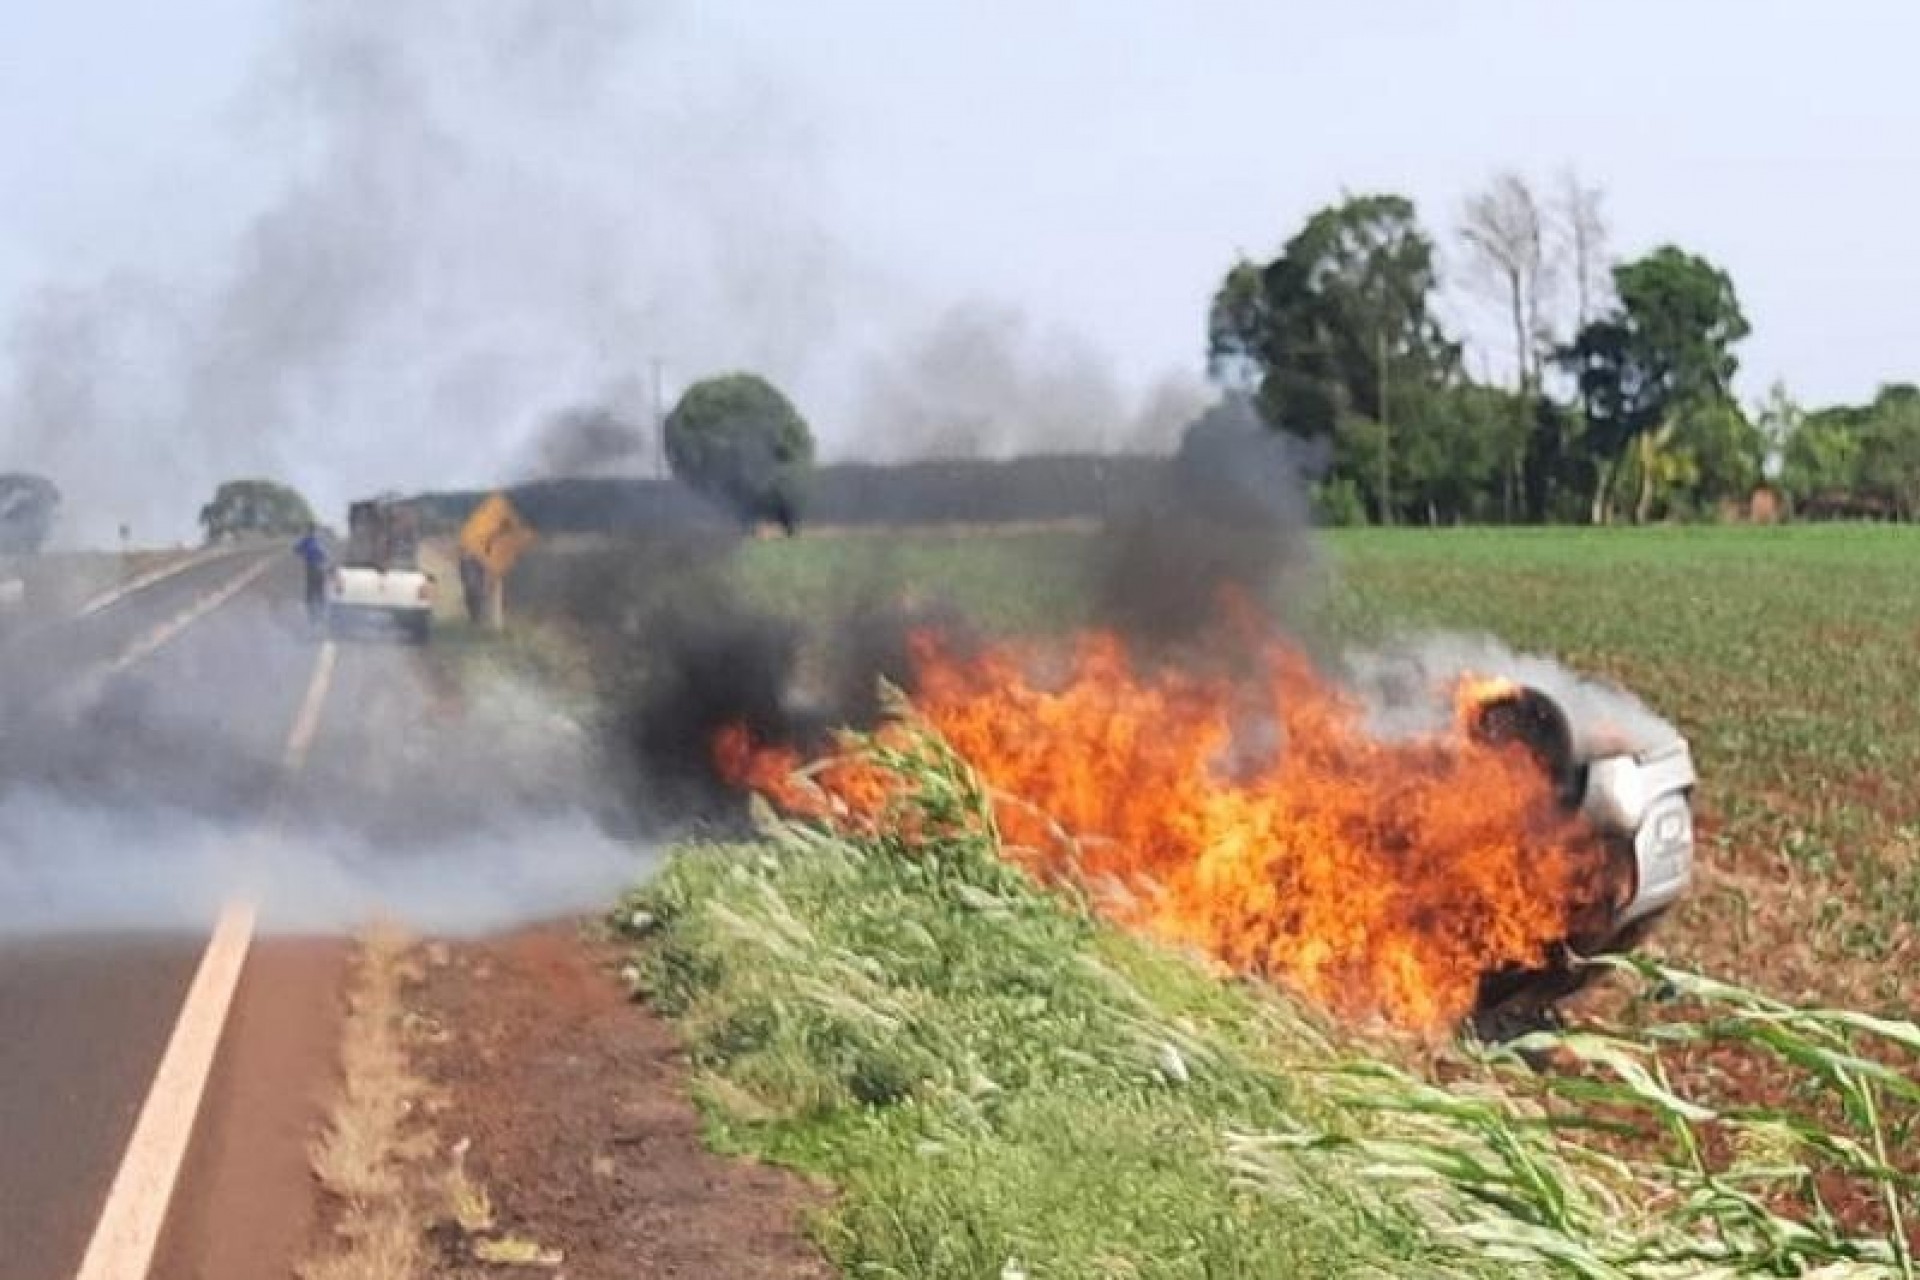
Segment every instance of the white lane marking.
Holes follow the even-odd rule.
[[[266,573],[274,562],[263,558],[212,592],[198,599],[174,616],[136,640],[104,669],[108,676],[119,674],[157,651],[202,617],[223,605]]]
[[[146,1280],[184,1158],[251,939],[256,912],[249,903],[232,903],[222,911],[173,1030],[79,1270],[76,1280]]]
[[[288,775],[297,773],[304,765],[318,731],[321,713],[330,688],[338,657],[337,643],[328,638],[323,642],[306,692],[287,743],[283,759],[283,772]]]
[[[247,548],[226,547],[215,550],[187,554],[178,559],[158,566],[96,595],[80,606],[73,616],[84,619],[114,605],[134,593],[196,567],[246,552]]]
[[[178,1181],[257,920],[257,908],[249,901],[234,901],[224,907],[190,986],[75,1280],[147,1280]],[[313,742],[337,659],[337,647],[330,641],[323,644],[283,755],[282,782],[302,767]]]

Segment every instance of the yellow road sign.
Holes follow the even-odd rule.
[[[459,539],[462,552],[479,560],[495,580],[503,578],[518,558],[537,538],[535,531],[519,514],[503,494],[496,492],[479,505],[462,528]]]

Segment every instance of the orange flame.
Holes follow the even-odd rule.
[[[1284,641],[1259,641],[1254,680],[1138,669],[1118,636],[1091,632],[1075,642],[1057,678],[1039,683],[1043,652],[1003,647],[962,658],[931,633],[914,637],[915,707],[990,787],[1007,853],[1042,879],[1067,879],[1099,890],[1111,916],[1168,941],[1200,947],[1234,970],[1274,979],[1341,1014],[1379,1014],[1416,1029],[1448,1025],[1471,1011],[1482,974],[1543,963],[1579,906],[1596,892],[1590,832],[1553,805],[1549,782],[1524,753],[1477,742],[1459,725],[1429,738],[1384,743],[1366,732],[1362,708]],[[861,825],[878,821],[889,787],[877,769],[837,757],[806,781],[793,777],[799,757],[783,747],[756,747],[742,729],[730,729],[715,743],[720,772],[792,813]],[[1471,681],[1455,691],[1462,712],[1514,689],[1504,681]]]
[[[1506,677],[1492,677],[1469,674],[1461,677],[1456,687],[1455,698],[1456,708],[1463,717],[1470,717],[1472,712],[1485,705],[1520,693],[1523,687]]]

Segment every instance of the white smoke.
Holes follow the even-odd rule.
[[[658,848],[618,829],[594,737],[549,688],[486,662],[428,667],[409,648],[372,641],[341,644],[311,746],[297,766],[285,760],[293,720],[320,651],[298,622],[297,597],[265,609],[251,596],[205,618],[177,642],[109,681],[53,690],[7,731],[8,756],[0,772],[0,934],[198,929],[235,897],[254,901],[268,931],[345,932],[376,917],[395,919],[424,932],[461,934],[599,908],[654,868]]]
[[[748,368],[778,383],[814,423],[822,458],[887,459],[1090,450],[1168,451],[1201,402],[1198,377],[1175,373],[1134,390],[1074,334],[1040,330],[1016,310],[978,301],[947,309],[849,246],[830,150],[804,94],[750,59],[692,56],[694,7],[595,0],[423,0],[394,6],[282,0],[267,50],[235,101],[234,164],[264,194],[242,198],[236,186],[180,191],[135,248],[40,288],[0,328],[0,468],[44,472],[65,494],[60,543],[103,546],[125,522],[139,543],[193,539],[195,513],[221,479],[261,475],[294,485],[331,519],[353,498],[377,491],[480,486],[521,478],[555,412],[604,404],[649,426],[656,375],[668,397],[700,376]]]
[[[1576,754],[1583,757],[1658,748],[1679,740],[1681,733],[1629,690],[1570,670],[1551,657],[1519,653],[1492,637],[1449,633],[1406,635],[1378,648],[1355,650],[1344,655],[1345,676],[1365,702],[1373,732],[1388,739],[1443,730],[1454,713],[1450,692],[1463,676],[1503,678],[1534,688],[1554,699],[1569,719]]]
[[[192,931],[204,928],[230,900],[252,901],[259,909],[264,932],[343,933],[376,919],[395,919],[415,929],[440,935],[478,934],[537,918],[599,909],[654,868],[655,851],[609,837],[581,814],[524,819],[402,848],[379,847],[346,830],[274,830],[247,820],[222,821],[184,810],[105,807],[82,798],[36,790],[12,792],[0,800],[0,937],[98,931]]]
[[[827,230],[833,218],[802,104],[753,65],[722,67],[682,56],[678,10],[597,0],[426,0],[399,6],[287,0],[274,42],[242,99],[241,148],[276,159],[286,178],[212,268],[170,256],[163,226],[131,261],[100,263],[95,279],[50,284],[13,318],[8,370],[0,367],[0,455],[9,467],[49,473],[66,495],[65,540],[100,544],[123,519],[148,539],[191,537],[195,511],[220,479],[261,473],[292,483],[329,513],[366,491],[492,482],[552,411],[629,381],[658,356],[681,375],[737,364],[801,385],[862,288],[860,274]],[[232,225],[231,208],[191,209],[195,224]]]

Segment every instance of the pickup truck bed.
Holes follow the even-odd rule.
[[[329,630],[335,634],[371,627],[398,628],[414,643],[423,643],[430,637],[433,607],[432,578],[418,568],[390,568],[348,564],[337,567],[331,575],[327,604]]]

